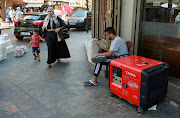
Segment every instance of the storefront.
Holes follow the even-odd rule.
[[[0,6],[1,12],[0,10],[0,15],[4,21],[6,17],[6,11],[10,6],[13,11],[13,9],[16,10],[16,7],[21,6],[25,5],[24,4],[24,1],[22,0],[0,0]]]
[[[93,39],[97,39],[102,40],[102,41],[108,48],[110,45],[110,41],[107,39],[106,39],[104,31],[106,27],[114,27],[114,28],[119,36],[120,34],[120,23],[121,15],[120,11],[121,5],[121,1],[119,0],[99,0],[95,1],[93,0],[92,3],[92,21],[92,37]]]
[[[111,46],[109,40],[105,38],[104,29],[107,27],[114,27],[118,35],[119,35],[126,41],[132,41],[134,44],[133,51],[131,51],[132,54],[141,56],[149,58],[166,62],[169,65],[170,71],[168,90],[167,96],[173,100],[180,105],[180,96],[179,92],[180,86],[180,70],[179,72],[180,65],[179,58],[180,60],[180,15],[178,16],[179,20],[176,20],[176,16],[180,13],[180,0],[97,0],[93,0],[92,16],[92,39],[96,40],[100,40],[107,47]]]
[[[16,9],[17,7],[21,7],[25,5],[25,2],[22,0],[12,0],[12,3],[13,9]]]
[[[180,0],[137,0],[132,2],[131,0],[98,0],[93,2],[92,17],[92,39],[100,39],[108,47],[110,43],[105,37],[104,30],[106,27],[113,26],[116,31],[118,35],[119,35],[126,41],[130,40],[130,41],[134,42],[134,49],[132,53],[138,55],[158,60],[163,61],[168,63],[170,67],[170,75],[177,78],[180,78],[180,73],[179,69],[180,64],[177,59],[180,59],[180,24],[175,23],[175,19],[180,10],[179,11],[180,5]]]
[[[59,9],[63,6],[68,6],[69,5],[69,1],[67,0],[50,0],[52,1],[45,0],[44,5],[44,6],[48,6],[46,7],[51,6],[55,9],[57,10],[61,10]]]
[[[180,67],[180,63],[178,59],[180,59],[180,26],[178,22],[176,22],[176,16],[178,15],[180,6],[180,1],[178,0],[147,0],[142,3],[142,13],[140,21],[139,42],[139,49],[138,54],[146,57],[154,59],[163,61],[168,63],[170,68],[170,75],[175,77],[180,78],[180,73],[179,69]]]
[[[6,17],[6,11],[10,6],[12,9],[12,0],[0,0],[1,10],[2,8],[1,16],[4,21]]]

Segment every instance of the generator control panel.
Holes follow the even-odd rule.
[[[113,67],[113,82],[118,83],[116,84],[122,85],[122,69],[115,67]]]

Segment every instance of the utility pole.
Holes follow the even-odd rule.
[[[86,0],[87,4],[87,15],[86,26],[86,30],[88,34],[89,25],[88,22],[89,18],[88,9],[89,11],[88,6],[88,0]]]

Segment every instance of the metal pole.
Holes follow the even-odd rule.
[[[168,11],[170,15],[169,23],[173,22],[172,21],[172,16],[171,12],[172,8],[172,0],[168,0]]]
[[[89,18],[88,15],[89,17],[88,10],[88,0],[86,0],[87,4],[87,15],[86,26],[86,30],[88,34],[89,25],[88,22]]]

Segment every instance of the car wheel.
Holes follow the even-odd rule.
[[[19,36],[15,35],[15,36],[18,40],[22,40],[23,38],[23,36]]]

